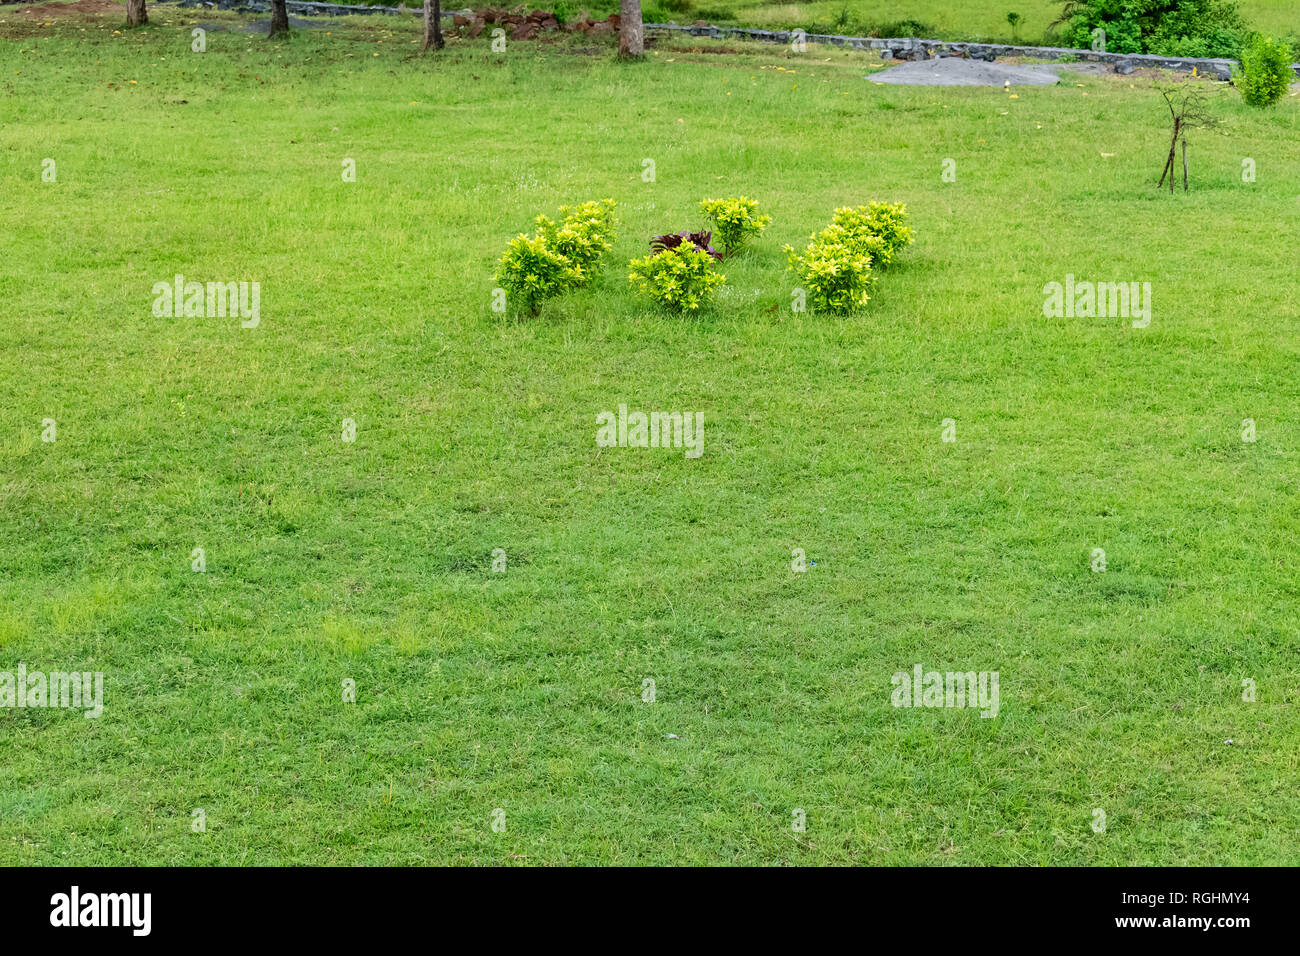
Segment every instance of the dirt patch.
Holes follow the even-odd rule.
[[[1054,67],[1074,74],[1094,76],[1105,75],[1113,75],[1115,71],[1112,65],[1100,63],[1082,62],[1075,62],[1071,63],[1064,63],[1050,64]]]
[[[694,45],[674,48],[668,51],[674,54],[727,55],[737,55],[747,52],[737,48],[724,46],[709,47]],[[648,50],[654,45],[647,41],[645,45]]]
[[[561,31],[595,35],[603,34],[613,36],[618,34],[621,21],[619,14],[613,14],[604,20],[593,20],[584,13],[562,25],[554,13],[538,9],[529,13],[525,12],[527,8],[521,5],[510,11],[492,8],[475,11],[471,9],[453,14],[453,28],[460,36],[470,39],[476,38],[491,26],[507,31],[510,40],[537,40],[545,32],[557,33]]]
[[[119,0],[75,0],[75,2],[52,2],[32,5],[20,8],[13,12],[35,20],[49,20],[73,16],[96,16],[108,13],[119,13],[125,16],[125,4]]]
[[[312,21],[305,20],[294,16],[288,16],[289,25],[293,29],[323,29],[334,25],[328,21],[319,19]],[[237,27],[240,32],[255,34],[269,34],[270,28],[270,17],[266,15],[265,19],[258,20],[248,24]]]

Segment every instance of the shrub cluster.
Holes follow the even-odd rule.
[[[802,254],[791,247],[785,246],[789,266],[807,292],[814,308],[842,312],[866,305],[870,298],[870,290],[875,280],[874,267],[885,268],[893,261],[900,250],[912,241],[912,230],[906,223],[905,205],[873,202],[865,207],[836,209],[830,225],[812,236],[810,244]]]
[[[877,270],[887,267],[913,238],[904,204],[873,202],[866,206],[837,208],[826,228],[812,236],[810,245],[801,253],[784,246],[789,263],[815,308],[844,312],[867,304]],[[708,304],[714,291],[727,280],[718,270],[719,261],[765,229],[772,217],[758,213],[758,203],[744,196],[702,200],[699,209],[714,222],[723,252],[713,249],[714,231],[682,231],[652,237],[648,254],[629,261],[629,285],[662,306],[680,312],[697,312]],[[501,260],[496,279],[506,289],[514,305],[536,315],[545,300],[590,280],[615,239],[614,201],[610,199],[562,207],[558,224],[545,215],[537,216],[537,234],[513,238]]]
[[[600,259],[611,247],[615,238],[614,199],[561,207],[559,224],[542,214],[536,219],[537,233],[531,237],[521,234],[509,243],[499,265],[496,279],[506,291],[510,299],[531,314],[537,314],[543,301],[588,281],[594,273]]]

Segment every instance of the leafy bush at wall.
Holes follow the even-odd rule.
[[[1242,68],[1235,81],[1246,103],[1256,106],[1272,105],[1282,98],[1295,78],[1291,65],[1293,52],[1287,42],[1259,35],[1241,55]]]
[[[1094,40],[1093,31],[1099,28],[1105,31],[1105,50],[1119,53],[1148,53],[1160,55],[1237,58],[1251,32],[1233,0],[1065,0],[1059,20],[1064,45],[1086,49],[1091,48]]]

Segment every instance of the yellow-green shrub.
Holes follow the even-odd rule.
[[[705,199],[700,202],[700,209],[714,224],[713,232],[725,255],[729,255],[739,249],[748,238],[761,232],[771,221],[771,215],[757,215],[758,205],[757,201],[741,196],[722,199]]]
[[[841,312],[864,306],[869,300],[871,287],[875,280],[874,268],[889,265],[897,252],[912,241],[912,229],[905,224],[906,210],[905,205],[873,202],[868,206],[844,207],[835,210],[831,224],[814,236],[802,255],[789,246],[785,246],[788,262],[815,308]]]
[[[873,266],[886,267],[892,262],[899,251],[913,241],[912,229],[906,225],[906,206],[901,203],[893,204],[872,202],[866,207],[843,207],[835,210],[830,229],[839,229],[847,241],[861,245],[872,254]],[[868,241],[873,236],[880,239],[878,248]]]
[[[715,287],[725,282],[725,277],[714,270],[715,260],[709,253],[688,243],[634,260],[629,263],[629,283],[661,304],[677,311],[697,311],[708,302]]]
[[[616,236],[614,214],[615,202],[612,198],[601,201],[589,201],[576,206],[564,206],[560,208],[561,222],[558,226],[543,214],[537,218],[538,234],[545,238],[549,246],[570,260],[579,269],[579,281],[586,281],[602,255],[610,249]]]
[[[1241,70],[1235,82],[1241,90],[1244,101],[1253,106],[1269,106],[1281,99],[1295,78],[1291,67],[1292,51],[1287,42],[1260,35],[1241,53]]]
[[[589,280],[602,255],[610,249],[615,238],[614,199],[608,199],[561,207],[561,222],[557,224],[545,215],[538,215],[536,222],[539,232],[534,236],[520,235],[510,242],[498,268],[496,279],[507,292],[509,299],[531,314],[537,314],[544,300]]]
[[[559,294],[568,287],[581,281],[581,271],[566,257],[554,249],[543,236],[530,237],[521,234],[509,243],[498,268],[496,279],[507,292],[510,301],[517,304],[531,314],[535,315],[546,298]]]
[[[814,308],[838,312],[844,312],[866,305],[870,297],[869,292],[873,279],[871,254],[858,244],[847,241],[840,235],[824,236],[831,228],[815,236],[805,252],[799,255],[790,245],[785,247],[790,269],[794,271],[801,285],[805,289]]]

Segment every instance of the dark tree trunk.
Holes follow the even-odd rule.
[[[127,0],[127,26],[139,26],[145,24],[148,20],[146,6],[146,0]]]
[[[620,26],[619,57],[639,59],[644,58],[644,32],[640,0],[620,0]]]
[[[272,14],[270,28],[270,37],[274,37],[288,34],[290,30],[285,0],[272,0]]]
[[[1175,162],[1176,152],[1181,133],[1181,120],[1175,115],[1174,122],[1174,129],[1169,152],[1158,188],[1162,188],[1168,176],[1170,192],[1174,191]]]
[[[441,29],[441,19],[440,0],[424,0],[424,32],[422,50],[436,49],[440,50],[446,45]]]

